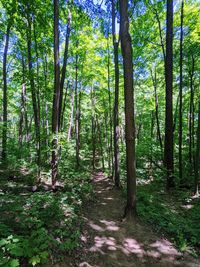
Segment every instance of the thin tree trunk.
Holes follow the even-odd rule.
[[[194,92],[193,83],[194,69],[194,65],[195,63],[193,55],[192,56],[192,66],[191,70],[189,74],[190,78],[190,100],[189,117],[189,161],[192,168],[193,156],[192,148],[193,146],[193,132],[194,122],[193,124],[194,118],[193,120],[194,114]]]
[[[166,99],[165,122],[165,138],[164,157],[164,161],[167,172],[167,183],[166,187],[168,191],[171,187],[174,187],[174,173],[173,150],[173,0],[167,0],[167,15],[166,19],[167,23],[166,36],[166,54],[165,71],[166,93]]]
[[[163,156],[163,147],[161,133],[160,129],[159,112],[158,96],[157,93],[157,79],[156,70],[155,68],[154,78],[153,75],[152,70],[151,73],[154,89],[155,105],[155,113],[156,119],[157,129],[157,133],[160,145],[161,152],[162,158]]]
[[[27,18],[28,23],[27,36],[27,41],[28,59],[29,77],[31,92],[32,97],[32,101],[34,117],[35,128],[36,142],[37,157],[38,175],[39,180],[40,178],[40,172],[41,160],[40,133],[40,122],[38,106],[37,99],[37,92],[35,87],[34,76],[33,66],[32,51],[32,35],[31,37],[32,25],[31,20],[29,12],[29,8],[28,7]]]
[[[125,217],[131,217],[136,215],[136,179],[135,156],[135,130],[134,107],[134,100],[133,77],[133,72],[132,53],[131,38],[129,32],[128,6],[128,0],[120,0],[120,31],[122,54],[123,58],[124,76],[124,84],[125,106],[125,121],[126,143],[126,153],[127,185],[127,202],[125,210]]]
[[[107,71],[108,79],[107,77],[108,85],[108,93],[109,109],[109,113],[110,129],[110,143],[109,152],[111,161],[110,161],[109,165],[111,169],[111,177],[113,177],[113,169],[114,165],[113,158],[113,137],[112,132],[113,134],[112,125],[112,110],[111,106],[112,106],[111,100],[111,96],[110,81],[110,56],[109,41],[109,37],[108,35],[107,46],[108,58],[107,67]]]
[[[71,13],[69,13],[68,18],[68,23],[66,33],[65,46],[64,55],[63,64],[61,72],[60,89],[60,93],[59,110],[59,129],[61,129],[62,123],[62,119],[61,121],[62,115],[62,110],[63,94],[65,78],[66,74],[66,70],[67,64],[68,54],[69,40],[71,28]]]
[[[81,166],[80,165],[80,157],[79,153],[80,149],[80,141],[79,124],[80,114],[78,102],[79,102],[78,89],[78,55],[76,55],[76,64],[75,69],[76,67],[75,74],[75,107],[76,111],[75,122],[76,141],[76,159],[77,167]]]
[[[7,93],[7,57],[9,44],[9,40],[10,34],[11,25],[9,22],[8,24],[5,37],[5,45],[3,55],[3,123],[2,142],[2,161],[6,166],[7,160],[7,116],[8,118],[7,103],[8,98]]]
[[[68,93],[69,81],[68,81],[65,91],[64,99],[62,112],[61,113],[61,131],[63,129],[64,123],[64,118],[66,107],[67,93]]]
[[[195,168],[195,189],[194,191],[195,195],[199,195],[199,181],[200,165],[200,102],[199,100],[198,107],[198,123],[197,132],[196,149],[196,157],[195,161],[196,159]]]
[[[70,117],[69,122],[70,120],[69,124],[68,135],[68,140],[69,142],[72,136],[73,123],[74,109],[74,97],[75,99],[74,95],[74,91],[72,87],[71,89],[71,108]]]
[[[164,61],[165,63],[166,59],[165,48],[163,39],[162,32],[161,24],[159,16],[157,9],[154,8],[153,10],[158,24],[159,32],[160,39],[160,43],[162,50]]]
[[[95,97],[93,89],[93,85],[92,84],[91,95],[91,99],[92,115],[92,166],[94,171],[95,167],[95,163],[96,151],[96,124],[97,124],[96,121],[94,108],[95,106]]]
[[[52,146],[52,186],[54,188],[56,183],[58,179],[58,136],[59,116],[59,111],[60,91],[60,74],[59,53],[59,0],[54,0],[54,93],[53,100],[52,121],[52,131],[53,135]]]
[[[184,4],[184,0],[182,0],[181,11],[181,19],[180,36],[180,76],[179,93],[179,180],[182,181],[183,176],[183,172],[182,155],[182,117],[183,117],[182,112],[182,107],[183,105],[182,100],[182,96],[183,78],[183,16]]]
[[[119,64],[118,52],[119,42],[116,37],[116,29],[115,25],[116,13],[115,6],[116,4],[114,0],[112,0],[112,33],[113,39],[114,57],[115,77],[115,92],[114,111],[114,157],[115,161],[114,162],[114,171],[115,169],[114,176],[115,186],[119,188],[120,182],[119,163],[119,113]]]

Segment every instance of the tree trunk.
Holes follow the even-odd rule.
[[[157,133],[160,145],[161,153],[163,159],[163,147],[161,133],[160,129],[159,112],[158,96],[157,93],[157,81],[156,68],[155,71],[154,78],[153,75],[152,70],[151,73],[154,89],[155,105],[155,113],[156,119],[157,129]]]
[[[63,106],[61,114],[61,121],[60,124],[61,122],[60,128],[61,126],[61,130],[63,130],[64,122],[64,118],[66,107],[67,93],[68,93],[69,81],[68,82],[65,90],[64,101]]]
[[[107,77],[108,83],[108,97],[109,107],[109,111],[110,129],[110,143],[109,152],[110,156],[109,157],[111,160],[109,164],[109,165],[111,169],[111,177],[113,177],[113,168],[114,164],[113,159],[113,138],[112,131],[113,133],[112,126],[112,110],[111,106],[112,106],[111,100],[111,96],[110,81],[110,56],[109,41],[109,37],[108,35],[107,46],[108,59],[107,66],[107,71],[108,79]]]
[[[71,13],[69,13],[68,19],[68,23],[66,33],[65,46],[64,55],[63,64],[61,72],[60,89],[60,93],[59,110],[59,129],[61,129],[62,123],[61,119],[62,117],[62,111],[63,93],[64,85],[66,73],[67,62],[68,56],[68,52],[69,40],[71,28]]]
[[[9,42],[10,32],[11,25],[8,23],[7,29],[5,37],[5,45],[3,55],[3,123],[2,142],[2,161],[6,166],[7,160],[7,118],[8,114],[7,109],[7,98],[8,100],[7,91],[7,58]]]
[[[73,124],[74,108],[74,91],[72,87],[71,89],[71,108],[70,117],[69,122],[70,120],[69,124],[68,135],[68,141],[71,139],[72,135]]]
[[[125,106],[125,121],[126,143],[126,159],[127,165],[126,163],[127,175],[127,202],[125,210],[125,216],[131,217],[136,215],[136,179],[135,156],[135,129],[134,110],[134,106],[133,73],[132,52],[131,39],[129,32],[128,6],[128,0],[120,0],[120,28],[121,44],[123,60],[124,74],[124,84]]]
[[[29,11],[29,7],[28,6],[27,19],[28,23],[27,36],[27,41],[28,59],[29,77],[31,92],[32,97],[32,101],[34,117],[35,128],[36,142],[37,159],[38,173],[38,177],[40,180],[40,175],[41,157],[41,148],[40,143],[41,145],[40,134],[40,122],[38,106],[37,92],[35,87],[34,76],[33,66],[32,51],[32,24],[30,15]]]
[[[80,118],[80,114],[79,105],[78,87],[78,55],[76,55],[76,64],[75,69],[76,67],[75,74],[75,106],[76,109],[75,124],[76,142],[76,157],[77,169],[80,165],[80,134],[79,130],[80,122],[79,124]]]
[[[167,183],[166,187],[168,191],[171,187],[174,187],[174,177],[173,148],[173,0],[167,0],[167,15],[166,22],[167,20],[166,41],[166,54],[165,71],[166,93],[166,99],[165,122],[165,140],[164,157],[164,161],[167,172]]]
[[[119,163],[119,113],[119,65],[118,52],[119,42],[116,37],[116,29],[115,25],[116,15],[115,4],[116,4],[114,0],[112,0],[112,34],[113,38],[114,58],[115,78],[115,91],[114,110],[114,161],[114,176],[115,186],[119,188],[120,182]]]
[[[199,181],[200,165],[200,102],[199,100],[198,107],[198,123],[197,132],[196,149],[196,155],[195,172],[195,189],[194,191],[195,195],[199,195]]]
[[[183,118],[182,111],[182,91],[183,83],[182,85],[183,79],[183,17],[184,1],[182,0],[181,11],[181,20],[180,37],[180,76],[179,93],[179,180],[182,181],[183,172],[182,155],[182,116]]]
[[[53,100],[52,121],[52,131],[53,135],[52,146],[52,186],[54,189],[57,179],[58,181],[58,134],[59,114],[59,110],[60,90],[60,74],[59,53],[59,0],[54,0],[54,93]]]
[[[191,70],[189,74],[190,78],[190,100],[189,117],[189,161],[192,168],[193,158],[193,154],[192,150],[193,144],[193,127],[194,127],[193,123],[194,119],[193,120],[194,114],[194,92],[193,83],[194,69],[194,65],[195,63],[193,55],[192,56],[192,65]]]

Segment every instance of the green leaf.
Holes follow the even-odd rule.
[[[19,266],[19,260],[17,259],[12,259],[9,264],[10,266],[11,267],[15,267]]]
[[[29,261],[30,265],[31,263],[33,267],[34,266],[39,263],[40,263],[41,259],[40,259],[39,255],[35,255],[37,256],[33,256]]]

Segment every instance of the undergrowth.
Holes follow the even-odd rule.
[[[57,261],[62,260],[64,256],[79,245],[80,231],[81,222],[80,217],[81,209],[84,201],[88,201],[90,199],[92,188],[90,181],[90,172],[84,168],[80,169],[76,172],[71,170],[71,166],[65,166],[64,170],[60,170],[62,174],[61,179],[63,187],[56,192],[52,192],[51,190],[34,192],[30,192],[27,188],[32,188],[24,185],[26,178],[22,179],[17,177],[10,183],[7,178],[1,179],[1,185],[0,195],[1,199],[0,208],[0,266],[6,267],[29,266],[35,266],[47,262],[51,257],[51,261]]]

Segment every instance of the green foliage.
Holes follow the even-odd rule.
[[[80,233],[80,219],[78,216],[84,202],[89,200],[92,188],[89,177],[89,173],[84,170],[77,172],[71,172],[66,176],[62,176],[64,186],[62,191],[54,192],[49,191],[45,192],[39,192],[31,193],[27,191],[25,186],[22,191],[16,181],[16,186],[18,194],[15,194],[16,190],[8,193],[1,192],[1,200],[0,211],[2,215],[0,219],[0,266],[20,266],[20,264],[26,262],[27,265],[34,266],[48,261],[50,255],[56,259],[60,259],[69,251],[77,247],[79,243]],[[67,170],[67,166],[63,169]]]
[[[158,232],[163,232],[172,239],[177,246],[181,251],[185,251],[190,249],[191,247],[195,248],[199,247],[200,243],[200,228],[199,223],[200,215],[200,208],[199,206],[200,200],[194,201],[190,198],[187,198],[189,194],[181,191],[176,192],[176,194],[169,196],[162,190],[163,186],[162,183],[157,182],[156,185],[153,183],[149,185],[140,185],[138,189],[138,213],[144,220],[152,225]],[[154,193],[156,186],[157,194]]]

